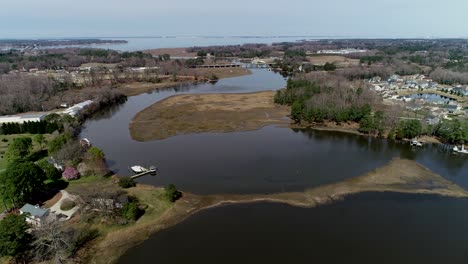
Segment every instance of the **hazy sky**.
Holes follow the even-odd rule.
[[[247,35],[301,35],[326,36],[387,37],[468,37],[467,16],[468,0],[308,0],[232,0],[228,1],[218,0],[52,0],[1,0],[0,9],[0,38],[24,37],[69,37],[120,36],[146,36]]]

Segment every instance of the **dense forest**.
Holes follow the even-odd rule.
[[[363,117],[371,112],[372,106],[376,101],[378,97],[360,81],[349,81],[341,76],[318,72],[304,75],[294,79],[289,79],[285,90],[279,90],[275,96],[275,103],[291,105],[291,118],[297,122],[304,120],[308,122],[322,122],[326,120],[341,122],[352,121],[359,122]]]

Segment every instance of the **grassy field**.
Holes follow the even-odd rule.
[[[125,189],[129,196],[135,197],[140,202],[138,203],[146,207],[144,215],[133,224],[125,225],[119,225],[115,224],[111,225],[103,223],[95,224],[87,224],[77,223],[88,228],[93,228],[99,231],[100,236],[81,252],[78,253],[80,257],[91,263],[113,263],[128,249],[136,245],[147,238],[153,228],[164,228],[158,224],[161,218],[174,204],[168,201],[164,196],[165,192],[163,188],[157,188],[152,186],[138,185],[136,187]],[[119,190],[116,177],[105,178],[101,177],[85,177],[75,181],[71,181],[66,190],[72,194],[79,195],[93,189],[100,191]]]
[[[0,135],[0,172],[4,170],[7,166],[7,162],[4,157],[4,153],[7,149],[8,148],[8,144],[13,141],[14,138],[23,137],[31,137],[33,140],[33,148],[32,152],[35,152],[41,150],[41,146],[40,146],[35,142],[34,141],[34,136],[36,135],[26,134],[16,134],[14,135]],[[51,139],[52,136],[49,134],[44,134],[44,138],[45,137],[47,141]]]
[[[184,134],[208,132],[227,132],[255,130],[267,125],[274,124],[286,124],[290,122],[285,118],[289,113],[289,107],[274,104],[273,99],[275,92],[270,91],[265,92],[238,94],[217,94],[187,95],[173,96],[157,103],[143,110],[136,115],[130,124],[130,129],[132,137],[137,140],[142,141],[162,139],[177,135]]]
[[[307,58],[310,63],[314,65],[323,65],[327,63],[333,63],[338,66],[342,67],[346,67],[359,65],[360,61],[359,59],[352,59],[337,55],[311,55],[313,56],[308,56]]]

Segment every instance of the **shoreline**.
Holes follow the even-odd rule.
[[[166,89],[176,87],[180,85],[194,84],[201,83],[205,83],[210,82],[209,76],[214,75],[218,77],[218,80],[229,78],[245,76],[253,73],[250,70],[242,68],[218,68],[216,69],[194,69],[196,75],[190,76],[176,76],[180,80],[174,81],[169,80],[165,82],[154,83],[150,82],[133,82],[125,83],[117,85],[117,89],[127,96],[136,96],[145,93],[160,89]],[[165,76],[167,80],[167,78],[172,78],[169,76]]]
[[[145,218],[144,221],[139,220],[132,226],[108,233],[90,252],[100,252],[100,254],[91,254],[92,263],[116,263],[120,257],[127,251],[148,239],[159,232],[182,222],[191,216],[204,210],[236,204],[245,204],[261,202],[268,202],[285,204],[296,207],[311,208],[332,203],[344,199],[350,195],[368,192],[378,192],[383,193],[387,192],[435,195],[457,198],[468,198],[468,192],[459,186],[432,172],[423,166],[413,161],[396,158],[386,165],[382,166],[363,175],[355,177],[339,182],[307,189],[302,192],[292,192],[265,194],[224,194],[200,195],[184,192],[182,198],[157,218]],[[137,185],[141,188],[149,190],[158,190],[157,186]],[[123,235],[125,240],[119,239]]]

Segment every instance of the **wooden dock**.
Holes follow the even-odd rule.
[[[130,177],[132,179],[136,179],[149,174],[154,175],[156,175],[157,171],[157,169],[152,169],[154,170],[150,170],[142,172],[138,174],[136,174]]]

